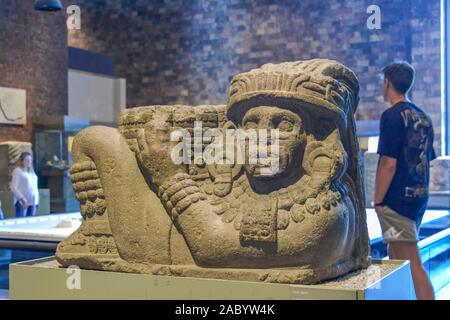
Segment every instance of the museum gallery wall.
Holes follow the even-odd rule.
[[[28,1],[3,0],[0,9],[0,93],[6,117],[13,121],[0,121],[0,142],[7,141],[20,141],[33,142],[32,122],[39,117],[50,115],[67,115],[67,72],[68,64],[67,37],[65,17],[64,12],[48,15],[43,15],[36,11]],[[24,115],[24,106],[26,110]]]
[[[127,79],[127,101],[129,106],[164,104],[225,104],[229,82],[233,76],[264,64],[316,58],[336,59],[349,67],[358,75],[361,86],[361,102],[356,116],[357,120],[378,120],[383,108],[380,92],[378,75],[383,67],[394,60],[402,59],[412,62],[417,71],[417,80],[412,93],[414,101],[423,107],[432,118],[435,129],[435,147],[439,152],[441,127],[440,54],[440,0],[380,0],[375,2],[346,0],[326,1],[306,0],[260,1],[240,0],[220,1],[216,0],[139,2],[132,6],[128,6],[129,1],[119,0],[99,4],[86,0],[75,0],[71,2],[84,8],[81,29],[69,31],[68,45],[111,55],[115,59],[118,76]],[[372,30],[367,28],[367,7],[376,3],[381,9],[381,30]]]

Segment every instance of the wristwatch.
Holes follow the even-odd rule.
[[[383,206],[383,203],[376,203],[375,202],[374,207]]]

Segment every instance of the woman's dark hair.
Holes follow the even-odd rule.
[[[25,159],[27,156],[33,157],[31,156],[33,155],[29,152],[22,152],[20,156],[20,164],[22,164],[22,163]]]
[[[29,152],[22,152],[20,156],[20,162],[19,166],[21,167],[23,162],[27,156],[33,157],[31,156],[33,155]],[[29,172],[35,173],[34,171],[33,164],[31,164],[31,168],[28,169]]]
[[[403,62],[399,62],[393,63],[385,67],[383,70],[384,77],[389,80],[392,84],[395,90],[399,93],[405,95],[409,92],[414,82],[415,76],[415,72],[414,67],[407,62],[401,61]]]

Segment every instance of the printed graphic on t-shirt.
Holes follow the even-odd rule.
[[[430,143],[430,133],[432,129],[432,125],[428,117],[424,113],[415,111],[411,109],[406,109],[401,112],[405,127],[407,128],[405,142],[405,146],[403,150],[405,162],[407,166],[408,175],[413,178],[414,185],[405,186],[405,197],[421,198],[427,196],[427,188],[426,184],[427,180],[427,175],[429,171],[429,163],[428,154]]]

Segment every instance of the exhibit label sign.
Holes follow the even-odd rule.
[[[0,87],[0,124],[22,125],[26,125],[26,91],[22,89],[16,89],[12,88]]]

